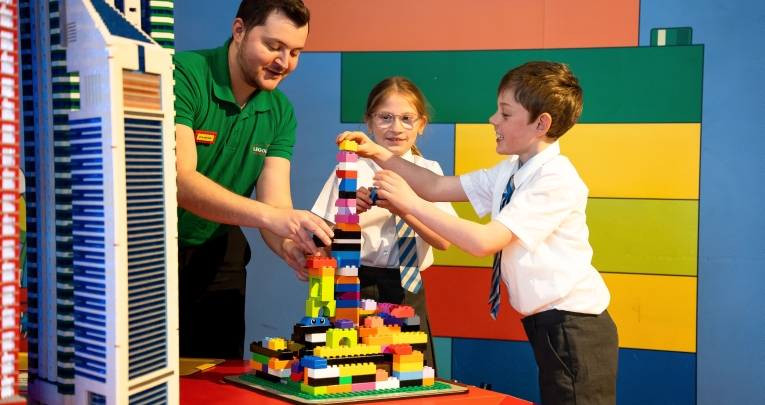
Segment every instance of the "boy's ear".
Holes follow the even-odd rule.
[[[551,126],[552,122],[552,118],[550,114],[545,112],[541,114],[537,119],[537,131],[541,132],[542,135],[545,135],[549,130]]]

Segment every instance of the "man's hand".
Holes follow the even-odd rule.
[[[377,173],[374,178],[374,185],[378,187],[377,192],[380,197],[377,201],[378,206],[391,210],[392,205],[395,214],[405,213],[410,214],[420,204],[425,203],[409,186],[403,178],[394,172],[388,170],[384,170]]]
[[[314,254],[318,254],[319,250],[314,243],[309,232],[315,235],[327,245],[331,245],[332,229],[325,223],[323,219],[307,211],[287,209],[273,209],[272,213],[266,217],[266,223],[264,228],[278,236],[292,241],[306,253]]]
[[[346,131],[336,137],[336,142],[338,145],[345,140],[353,140],[359,145],[356,152],[358,156],[366,158],[374,158],[375,156],[387,153],[390,154],[389,151],[373,142],[367,135],[362,132],[356,131]]]
[[[291,268],[295,270],[296,275],[299,280],[305,282],[309,280],[309,269],[306,268],[306,259],[302,248],[297,245],[293,240],[286,240],[283,246],[283,251],[285,255],[285,261]]]

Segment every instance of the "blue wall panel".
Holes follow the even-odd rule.
[[[433,348],[435,355],[437,367],[437,377],[444,379],[451,379],[452,359],[453,354],[452,347],[452,338],[444,337],[433,337]]]
[[[617,388],[617,405],[642,405],[651,404],[674,405],[692,405],[696,403],[696,355],[692,353],[681,353],[646,350],[620,349]]]
[[[697,396],[699,404],[765,404],[765,293],[765,233],[765,212],[762,207],[765,196],[765,145],[762,141],[765,130],[765,72],[761,67],[765,57],[765,3],[758,1],[739,1],[641,0],[640,46],[649,45],[651,28],[680,27],[693,27],[693,43],[705,45],[704,63],[699,221],[697,372]]]
[[[492,384],[492,390],[540,404],[539,386],[537,380],[537,368],[531,347],[528,342],[474,339],[452,338],[453,347],[452,378],[462,383],[478,386],[482,383]]]

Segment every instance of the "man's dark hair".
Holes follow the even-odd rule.
[[[297,27],[302,27],[309,23],[310,17],[310,12],[301,0],[242,0],[236,16],[236,18],[241,18],[246,32],[254,27],[264,25],[269,15],[276,10],[283,12]]]

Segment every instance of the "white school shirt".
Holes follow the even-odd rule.
[[[509,292],[511,304],[520,314],[529,315],[552,309],[599,315],[610,303],[610,294],[600,274],[591,264],[592,249],[589,243],[585,212],[588,190],[569,160],[560,154],[560,145],[556,142],[526,162],[519,170],[518,156],[512,155],[489,170],[484,169],[460,176],[461,184],[479,217],[491,213],[493,219],[503,224],[519,238],[519,243],[513,243],[502,249],[501,274]],[[501,196],[512,174],[514,178],[515,190],[508,204],[500,211]]]
[[[395,217],[387,210],[373,205],[371,209],[359,215],[362,234],[361,264],[365,266],[388,268],[398,268],[399,264]],[[331,222],[335,222],[334,216],[338,210],[334,203],[338,197],[338,187],[340,179],[333,172],[325,184],[311,211],[315,214]],[[370,159],[359,158],[357,172],[357,187],[372,187],[374,174],[383,169]],[[417,255],[421,272],[433,264],[432,247],[417,234],[416,239]],[[419,166],[443,176],[439,163],[412,154],[410,150],[402,158]],[[450,203],[438,202],[433,204],[443,211],[455,216],[457,215]]]

